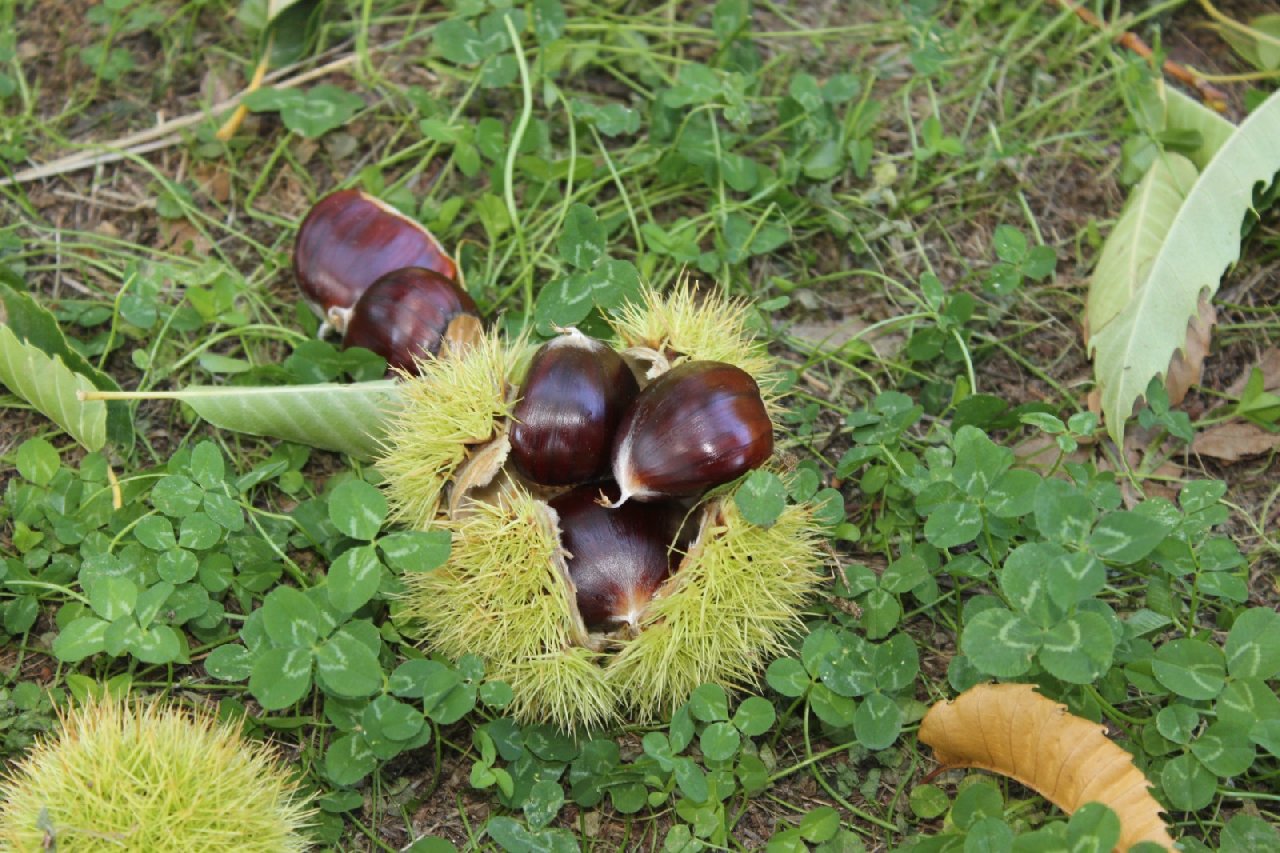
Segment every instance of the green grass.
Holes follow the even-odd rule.
[[[282,744],[322,808],[315,841],[337,850],[400,850],[423,834],[490,849],[798,849],[925,848],[1038,832],[1027,844],[1105,834],[999,777],[950,773],[926,782],[934,758],[914,737],[927,706],[983,679],[1027,681],[1108,729],[1152,780],[1178,837],[1194,849],[1274,844],[1278,744],[1277,651],[1273,462],[1265,454],[1231,466],[1187,452],[1185,436],[1226,418],[1230,383],[1280,337],[1275,288],[1280,245],[1274,213],[1265,215],[1219,294],[1220,323],[1205,379],[1178,413],[1154,403],[1133,447],[1113,448],[1086,412],[1091,373],[1079,332],[1088,275],[1124,199],[1122,146],[1141,135],[1125,104],[1146,65],[1056,3],[845,4],[560,2],[532,2],[513,23],[486,2],[325,4],[304,29],[306,2],[275,33],[284,81],[318,69],[302,86],[254,97],[248,120],[229,142],[214,137],[223,115],[199,115],[243,86],[265,44],[260,3],[136,1],[102,5],[71,21],[47,3],[0,7],[0,165],[8,175],[80,150],[97,154],[164,117],[195,116],[170,145],[98,166],[0,186],[0,278],[50,310],[73,348],[129,391],[171,391],[195,384],[255,385],[376,378],[380,365],[312,342],[317,321],[299,302],[289,269],[294,230],[313,200],[340,186],[359,186],[420,220],[457,253],[468,288],[497,330],[543,336],[568,323],[598,335],[642,281],[665,289],[686,275],[751,304],[745,319],[783,366],[779,440],[790,504],[838,488],[845,510],[824,516],[833,569],[794,648],[769,667],[753,699],[702,687],[664,723],[615,727],[579,741],[505,716],[513,692],[476,657],[426,659],[396,598],[403,570],[442,561],[441,541],[400,531],[375,496],[376,466],[212,427],[169,400],[126,403],[137,443],[90,454],[10,393],[0,449],[0,750],[16,760],[64,703],[109,682],[248,717],[247,731]],[[1165,2],[1129,14],[1123,25],[1217,70],[1240,70],[1192,3]],[[1027,656],[1006,655],[993,637],[1009,626],[1037,636]],[[1085,639],[1058,653],[1046,639],[1078,628]],[[1048,460],[1033,472],[1024,449],[1048,444]],[[323,579],[339,565],[348,584],[340,597]],[[557,295],[590,285],[594,299],[581,305]]]

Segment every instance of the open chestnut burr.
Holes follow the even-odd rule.
[[[347,317],[343,347],[361,346],[386,358],[389,368],[417,373],[416,360],[438,354],[452,322],[461,316],[478,317],[478,309],[473,299],[454,281],[429,269],[412,267],[389,272],[370,285],[352,307]]]
[[[350,189],[334,192],[320,200],[309,212],[298,230],[293,257],[293,271],[299,287],[305,298],[328,325],[341,334],[345,331],[348,316],[353,305],[371,284],[390,271],[411,267],[425,268],[449,279],[457,278],[457,267],[435,237],[423,226],[377,199],[359,190]]]
[[[711,361],[688,361],[663,374],[640,392],[620,423],[612,448],[612,471],[621,492],[617,506],[629,499],[649,500],[660,497],[693,495],[730,481],[767,461],[773,450],[772,425],[757,382],[742,369],[726,363]]]
[[[518,424],[512,385],[520,382],[524,396],[541,383],[523,340],[506,341],[493,334],[456,357],[422,361],[422,373],[403,382],[403,403],[388,425],[381,468],[390,505],[406,525],[449,530],[451,545],[447,562],[431,571],[405,573],[404,622],[434,655],[481,657],[487,673],[513,689],[507,713],[523,722],[549,723],[578,732],[625,721],[655,721],[675,712],[699,684],[716,683],[728,689],[752,686],[773,655],[790,652],[792,638],[802,630],[806,602],[821,583],[822,535],[810,506],[789,503],[769,526],[756,525],[741,514],[732,489],[708,491],[740,474],[743,468],[765,463],[772,440],[767,401],[774,383],[773,365],[746,329],[745,307],[711,293],[695,299],[686,288],[667,295],[646,289],[640,301],[615,317],[616,348],[629,366],[651,361],[655,377],[628,407],[615,436],[621,470],[632,475],[631,492],[644,498],[607,508],[624,490],[599,481],[568,488],[533,483],[515,468],[511,437]],[[669,501],[658,498],[654,485],[690,493]]]
[[[609,347],[573,329],[543,345],[534,355],[527,372],[520,398],[512,413],[511,460],[521,475],[540,485],[571,485],[595,480],[608,472],[611,442],[624,411],[639,391],[637,381],[623,359]]]

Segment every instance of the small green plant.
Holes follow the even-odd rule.
[[[364,100],[359,96],[331,84],[321,84],[305,92],[292,89],[263,88],[248,94],[244,100],[245,106],[256,112],[278,112],[286,127],[304,137],[311,138],[319,137],[344,125],[365,106]]]
[[[1041,281],[1053,274],[1057,261],[1056,253],[1052,246],[1042,245],[1030,246],[1025,235],[1019,229],[1003,224],[996,227],[993,237],[994,252],[999,260],[991,269],[982,284],[988,292],[998,295],[1007,295],[1020,287],[1025,279]]]
[[[870,750],[884,749],[894,743],[909,717],[918,710],[909,700],[909,692],[919,671],[918,649],[909,636],[900,633],[881,644],[870,643],[844,629],[820,626],[804,640],[799,658],[782,657],[770,664],[767,676],[768,684],[781,695],[805,701],[809,709],[825,724],[835,730],[850,730],[857,742]]]

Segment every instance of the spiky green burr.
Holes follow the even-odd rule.
[[[162,702],[106,699],[74,706],[63,714],[57,731],[39,742],[7,774],[0,787],[0,849],[25,852],[53,849],[86,853],[127,850],[155,853],[289,853],[310,847],[303,833],[312,811],[270,746],[245,740],[239,727]]]

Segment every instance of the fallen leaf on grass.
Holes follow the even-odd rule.
[[[1178,406],[1185,398],[1191,386],[1199,384],[1202,378],[1204,361],[1210,349],[1213,326],[1217,323],[1216,309],[1206,296],[1201,295],[1197,312],[1187,323],[1187,330],[1183,348],[1174,353],[1165,372],[1164,382],[1171,406]],[[1087,406],[1094,414],[1103,414],[1100,388],[1094,388],[1087,396]],[[1144,401],[1139,401],[1135,407],[1140,409]]]
[[[1089,802],[1100,802],[1111,808],[1121,820],[1121,834],[1116,850],[1127,850],[1138,842],[1150,841],[1172,850],[1173,840],[1160,816],[1160,806],[1150,793],[1148,780],[1133,764],[1129,754],[1106,737],[1102,726],[1069,713],[1066,707],[1035,692],[1031,684],[991,684],[975,686],[952,700],[935,704],[924,717],[919,730],[919,740],[931,747],[943,768],[973,767],[1012,777],[1069,813]]]
[[[1206,294],[1201,294],[1196,313],[1188,320],[1186,335],[1182,349],[1175,351],[1165,372],[1164,382],[1171,406],[1177,406],[1184,400],[1191,386],[1199,384],[1202,378],[1204,361],[1210,350],[1213,326],[1217,323],[1216,309]],[[1088,395],[1088,408],[1096,414],[1102,414],[1102,399],[1100,389],[1096,388]]]
[[[96,390],[88,378],[69,369],[60,356],[50,356],[34,344],[20,340],[8,325],[0,325],[0,387],[4,387],[55,423],[89,451],[100,450],[107,441],[107,409],[103,402],[83,402],[80,394]]]
[[[1264,454],[1280,448],[1280,433],[1272,433],[1252,423],[1246,422],[1228,422],[1207,429],[1197,434],[1191,445],[1192,452],[1227,462],[1235,462],[1247,457]]]
[[[1280,135],[1280,95],[1274,93],[1234,130],[1201,172],[1192,162],[1172,152],[1156,160],[1135,191],[1103,249],[1091,283],[1088,305],[1088,350],[1093,359],[1107,429],[1115,443],[1122,443],[1125,423],[1152,378],[1160,374],[1183,343],[1187,321],[1195,316],[1201,298],[1213,296],[1226,269],[1239,258],[1241,224],[1254,205],[1254,186],[1270,184],[1280,168],[1280,156],[1272,141]]]

